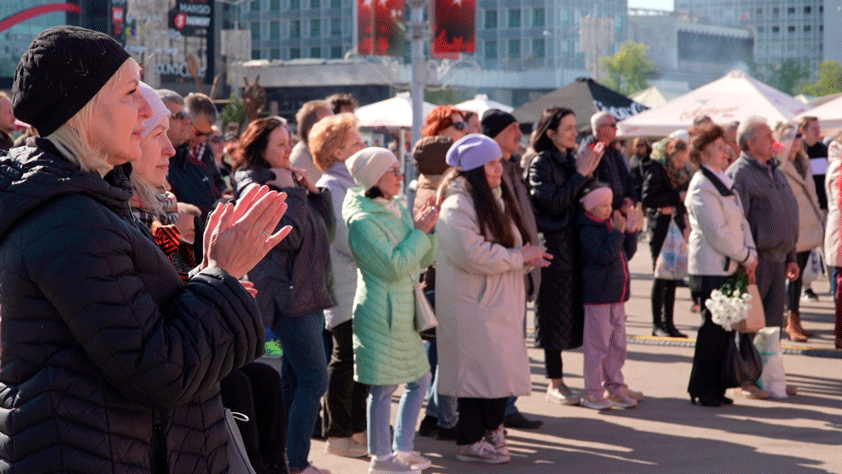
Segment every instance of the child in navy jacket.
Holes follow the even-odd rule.
[[[622,408],[633,408],[644,395],[628,388],[624,382],[622,370],[626,357],[626,317],[624,304],[629,298],[629,275],[627,261],[634,255],[637,245],[637,234],[625,230],[635,228],[634,217],[631,213],[628,221],[619,210],[612,212],[612,190],[597,183],[585,189],[581,201],[583,208],[578,220],[579,238],[582,260],[583,299],[585,312],[584,333],[584,376],[587,395],[582,401],[582,406],[600,410],[613,407]],[[604,390],[608,392],[607,396],[602,395]]]

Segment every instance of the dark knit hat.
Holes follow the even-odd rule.
[[[74,26],[58,26],[43,31],[36,37],[21,58],[16,70],[12,91],[12,98],[15,116],[35,127],[41,136],[50,135],[86,105],[130,56],[119,43],[106,34]]]
[[[483,113],[481,121],[481,129],[483,134],[491,138],[494,138],[507,127],[512,123],[517,122],[517,119],[511,114],[498,109],[488,109]]]

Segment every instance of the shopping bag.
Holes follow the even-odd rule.
[[[688,253],[688,249],[682,233],[673,219],[671,219],[666,237],[656,260],[654,276],[659,279],[672,280],[679,280],[687,277]]]
[[[761,357],[749,336],[737,332],[734,336],[729,338],[729,344],[726,350],[722,375],[723,379],[723,385],[727,388],[740,387],[746,385],[755,384],[758,379],[761,375],[762,368],[761,361]]]
[[[808,286],[817,279],[823,272],[823,264],[820,250],[817,248],[811,251],[803,271],[802,278],[802,283],[805,287]]]
[[[780,328],[776,327],[766,327],[757,332],[754,342],[761,357],[763,369],[759,380],[757,386],[769,393],[772,398],[786,398],[786,377],[783,362],[780,341]]]
[[[242,419],[247,422],[249,418],[240,413],[235,413],[226,408],[224,409],[228,440],[229,467],[228,472],[231,474],[257,474],[251,465],[236,419]]]
[[[420,282],[414,282],[415,302],[415,329],[419,332],[423,332],[436,327],[438,324],[434,311],[423,290],[423,284]]]
[[[732,325],[732,329],[741,333],[754,333],[765,327],[765,315],[762,301],[757,284],[749,284],[746,289],[752,298],[748,301],[749,307],[747,318]]]

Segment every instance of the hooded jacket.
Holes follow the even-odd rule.
[[[431,370],[420,336],[414,327],[415,297],[413,283],[420,269],[429,266],[435,258],[437,251],[437,236],[415,229],[408,210],[402,206],[402,217],[399,218],[384,206],[364,196],[363,187],[349,189],[343,204],[342,214],[348,226],[349,246],[358,264],[358,281],[353,310],[354,379],[358,382],[371,385],[393,385],[414,382]]]
[[[628,262],[633,256],[637,247],[637,234],[623,232],[611,228],[609,220],[599,221],[584,211],[580,211],[577,222],[582,260],[583,304],[610,304],[626,302],[629,298],[630,282]]]
[[[19,147],[0,160],[0,291],[2,306],[3,363],[0,378],[0,472],[38,473],[69,472],[126,473],[225,473],[228,467],[226,427],[217,383],[231,371],[261,356],[264,336],[256,304],[236,279],[217,268],[203,270],[184,285],[170,262],[131,216],[128,201],[131,194],[125,166],[115,167],[104,179],[63,158],[48,140],[36,139],[33,146]]]

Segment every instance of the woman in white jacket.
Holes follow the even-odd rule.
[[[330,257],[334,291],[338,305],[325,310],[325,328],[331,332],[333,349],[328,368],[329,382],[325,397],[325,414],[322,432],[327,439],[326,452],[347,457],[362,457],[367,455],[366,430],[366,399],[368,392],[365,386],[353,381],[352,307],[356,289],[357,265],[349,247],[347,225],[341,215],[342,205],[348,189],[357,185],[344,163],[348,158],[366,147],[357,130],[358,120],[351,113],[343,113],[325,118],[316,123],[310,131],[308,139],[309,148],[315,164],[322,174],[317,183],[317,187],[329,189],[336,218],[336,230],[330,245]]]
[[[724,173],[729,153],[722,128],[712,124],[691,129],[691,143],[690,160],[700,168],[691,180],[685,201],[691,229],[689,241],[688,271],[690,287],[694,301],[700,305],[704,321],[698,332],[688,390],[692,403],[698,402],[704,406],[719,406],[723,404],[732,404],[732,400],[726,397],[722,377],[723,360],[729,339],[733,334],[712,321],[710,311],[704,304],[713,290],[720,288],[727,278],[741,266],[745,269],[750,282],[754,282],[757,254],[748,223],[745,218],[739,196],[732,189],[733,181]]]
[[[834,334],[835,338],[835,345],[836,349],[842,349],[842,295],[839,291],[838,278],[842,261],[842,243],[840,239],[840,184],[840,167],[842,167],[842,133],[838,133],[834,138],[829,147],[828,157],[829,165],[825,180],[828,202],[828,215],[825,233],[824,248],[826,261],[828,266],[828,276],[831,282],[831,291],[834,296],[836,310]]]
[[[822,245],[824,234],[824,212],[820,208],[810,161],[804,150],[802,134],[796,132],[793,125],[782,123],[775,127],[776,139],[780,142],[788,145],[784,159],[782,169],[798,204],[799,220],[799,230],[796,248],[796,261],[800,269],[798,278],[787,282],[787,301],[788,311],[785,330],[791,341],[803,342],[813,335],[803,330],[800,319],[800,301],[802,286],[802,276],[812,250]]]
[[[445,176],[439,189],[439,198],[444,198],[440,218],[436,228],[440,241],[436,279],[436,307],[440,325],[437,329],[438,355],[440,378],[439,391],[443,394],[458,397],[459,419],[457,426],[457,459],[465,462],[503,463],[509,460],[502,424],[508,397],[528,395],[530,391],[530,375],[522,325],[525,305],[524,273],[533,267],[546,265],[550,256],[544,247],[532,245],[513,191],[502,180],[502,151],[494,140],[479,134],[471,134],[455,142],[447,155],[447,163],[453,167]]]

